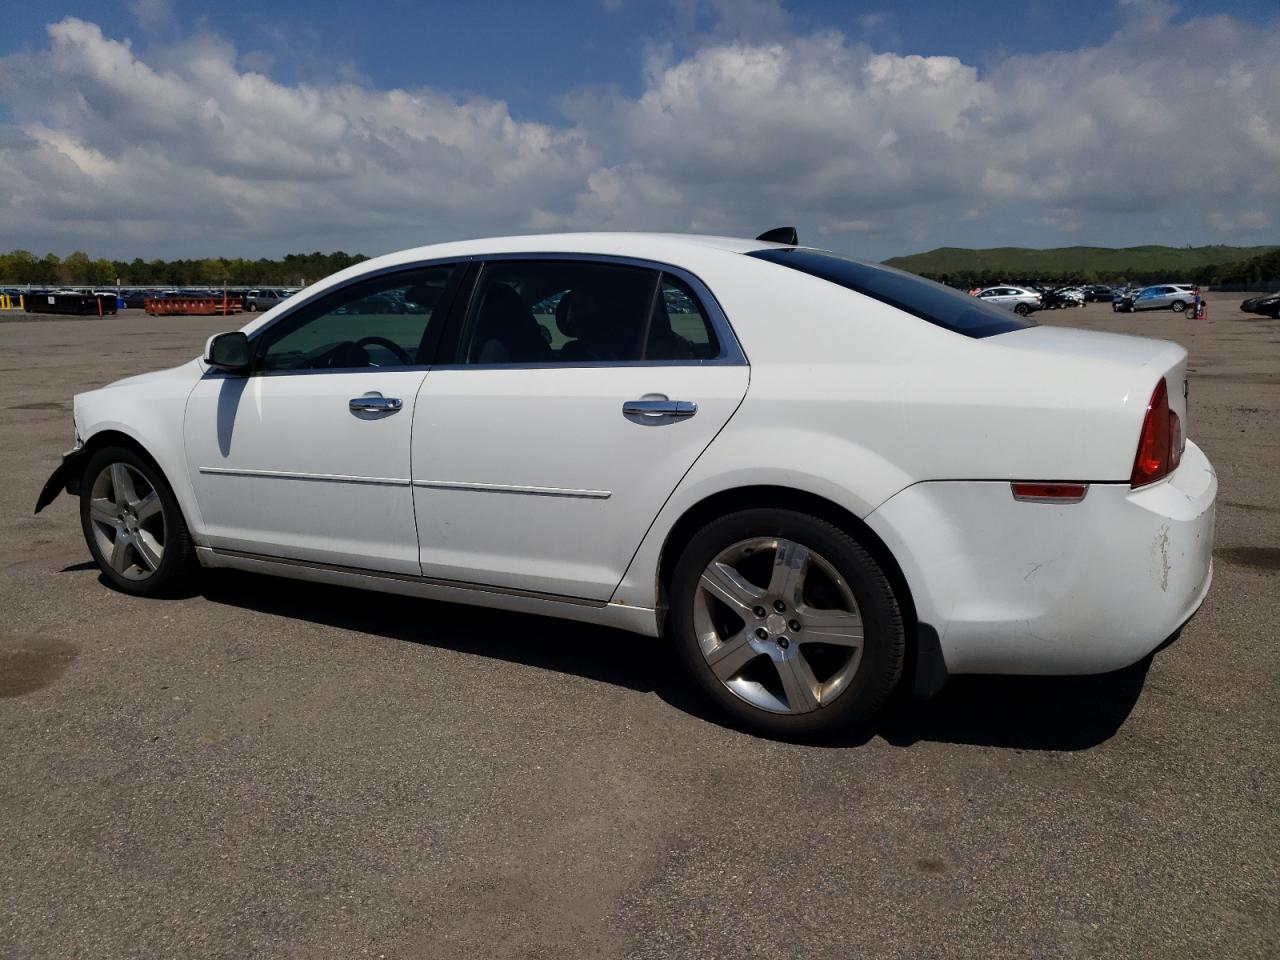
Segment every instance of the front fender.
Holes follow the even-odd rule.
[[[154,460],[173,490],[193,539],[199,545],[204,545],[203,523],[186,463],[183,441],[186,401],[203,374],[202,366],[195,360],[176,368],[126,380],[76,397],[76,420],[87,452],[110,440],[106,433],[118,433],[128,438]]]

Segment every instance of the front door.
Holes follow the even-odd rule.
[[[282,317],[253,336],[253,370],[248,377],[210,371],[188,400],[185,431],[188,466],[211,547],[414,575],[419,571],[410,475],[410,437],[414,402],[437,342],[456,267],[432,266],[353,283]]]
[[[434,369],[419,392],[413,435],[413,486],[424,576],[600,601],[609,599],[648,528],[675,486],[737,408],[748,386],[748,367],[723,318],[693,280],[675,272],[614,263],[530,260],[485,263],[451,363]]]

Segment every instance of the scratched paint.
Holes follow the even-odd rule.
[[[1169,524],[1162,524],[1151,545],[1151,561],[1148,569],[1153,579],[1158,579],[1162,591],[1167,592],[1170,568],[1168,552],[1169,538]]]

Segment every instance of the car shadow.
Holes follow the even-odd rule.
[[[572,675],[655,695],[671,706],[715,725],[740,729],[713,707],[687,677],[670,643],[617,630],[556,619],[230,571],[205,576],[202,595],[211,602]],[[1089,677],[960,676],[952,678],[931,701],[917,701],[905,692],[894,698],[871,726],[816,745],[830,748],[855,747],[877,738],[901,748],[925,741],[1028,750],[1075,751],[1088,749],[1109,740],[1126,720],[1141,695],[1151,657],[1119,672]]]

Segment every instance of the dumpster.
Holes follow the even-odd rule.
[[[240,297],[218,296],[214,297],[182,296],[149,298],[145,300],[144,307],[147,313],[153,315],[228,315],[241,312],[243,308],[243,302]]]
[[[27,313],[90,315],[116,314],[117,310],[116,299],[112,297],[83,294],[53,293],[33,293],[24,297],[25,309]]]

